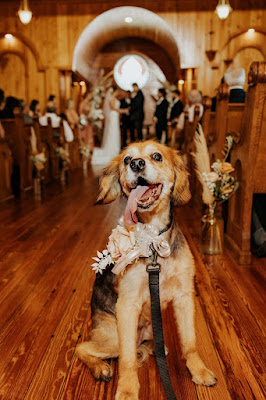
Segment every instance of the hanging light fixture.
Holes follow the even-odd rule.
[[[21,0],[20,7],[18,13],[20,19],[22,23],[26,25],[27,24],[31,21],[32,17],[32,13],[30,9],[29,10],[28,0]]]
[[[229,14],[232,10],[232,8],[230,5],[229,0],[219,0],[215,11],[217,14],[219,18],[223,20],[227,18]]]

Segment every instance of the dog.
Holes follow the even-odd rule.
[[[189,175],[180,155],[172,149],[152,141],[131,144],[116,157],[103,172],[100,182],[100,191],[97,201],[101,203],[110,203],[123,194],[128,198],[128,204],[136,196],[135,208],[131,205],[126,207],[125,221],[130,224],[138,222],[156,227],[170,246],[171,254],[166,258],[158,257],[158,261],[161,265],[160,280],[160,293],[161,309],[165,308],[170,301],[173,305],[174,314],[180,338],[182,352],[194,383],[209,386],[215,385],[216,379],[213,372],[207,369],[197,352],[194,323],[194,264],[193,257],[186,241],[173,216],[172,207],[187,203],[191,197],[189,189]],[[119,357],[119,377],[115,400],[137,400],[139,395],[138,366],[138,353],[146,356],[151,350],[153,337],[152,333],[148,276],[146,269],[147,258],[140,258],[135,262],[127,266],[122,274],[114,275],[109,268],[104,274],[97,274],[92,297],[92,331],[90,340],[78,345],[76,353],[80,360],[86,364],[96,379],[111,380],[113,371],[107,359]],[[140,196],[139,192],[143,192],[141,186],[147,187],[146,193]]]

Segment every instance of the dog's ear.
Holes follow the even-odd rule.
[[[113,159],[110,163],[103,171],[102,175],[100,179],[100,192],[96,201],[96,204],[100,204],[102,203],[106,204],[111,202],[121,195],[121,188],[119,180],[119,167],[121,156],[119,155]]]
[[[172,201],[175,206],[186,204],[190,199],[191,198],[191,194],[189,188],[189,175],[187,170],[181,157],[177,152],[172,150],[173,153],[172,158],[174,166],[175,179],[172,194]]]

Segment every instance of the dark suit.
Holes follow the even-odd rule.
[[[246,94],[244,90],[240,88],[230,89],[229,103],[244,103],[245,101],[245,96]]]
[[[127,132],[129,128],[130,130],[130,115],[129,113],[127,114],[121,114],[121,119],[122,137],[122,148],[126,147],[127,143]],[[120,109],[125,109],[130,108],[131,103],[131,99],[127,99],[125,98],[120,101]],[[129,102],[125,101],[128,100]]]
[[[144,119],[144,112],[143,108],[144,104],[144,98],[143,94],[141,90],[139,90],[134,98],[131,99],[130,117],[130,121],[131,127],[130,126],[131,137],[131,141],[134,142],[135,140],[135,129],[137,132],[138,140],[142,140],[143,136],[142,135],[142,127]]]
[[[173,106],[171,110],[170,117],[170,121],[171,121],[176,118],[178,118],[183,111],[183,103],[180,101],[182,100],[178,100]]]
[[[156,109],[154,115],[157,119],[156,126],[156,136],[158,141],[160,141],[162,136],[162,132],[165,131],[167,132],[167,112],[169,104],[167,100],[164,98],[162,102],[158,104],[157,103]],[[167,134],[166,136],[166,144],[167,142]]]

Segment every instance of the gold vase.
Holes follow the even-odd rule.
[[[209,206],[209,210],[208,214],[204,215],[201,220],[201,227],[200,248],[200,252],[207,254],[219,254],[223,253],[223,220],[220,218],[216,218],[215,213],[215,205]]]

